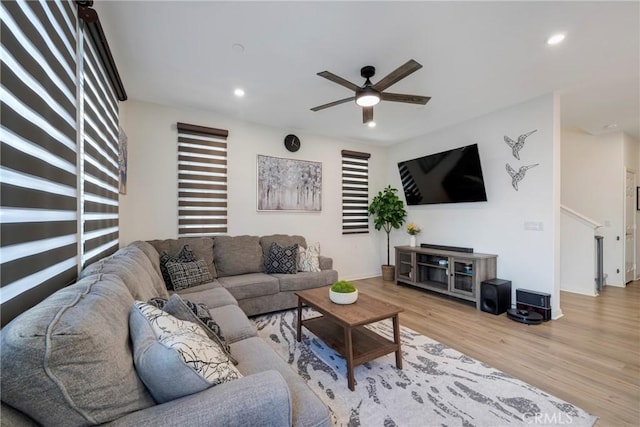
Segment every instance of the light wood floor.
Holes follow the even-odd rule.
[[[473,307],[452,299],[406,286],[398,286],[393,282],[384,282],[380,277],[354,281],[359,291],[403,307],[405,311],[401,315],[401,324],[443,343],[573,404],[599,417],[598,426],[640,426],[640,280],[622,288],[607,286],[597,298],[565,292],[561,292],[561,307],[565,317],[538,325],[524,325],[511,320],[504,315],[496,316],[478,311]]]

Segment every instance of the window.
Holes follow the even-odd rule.
[[[370,157],[370,153],[365,153],[343,150],[342,153],[342,234],[355,234],[368,233],[368,160]]]
[[[75,72],[76,64],[75,15],[71,3],[47,2],[12,2],[2,2],[0,13],[2,21],[2,62],[0,72],[1,100],[1,155],[0,184],[2,210],[0,215],[2,237],[0,250],[2,319],[12,318],[30,305],[29,301],[37,300],[74,281],[77,274],[77,226],[76,83]],[[4,303],[15,298],[17,302],[9,306]]]
[[[206,236],[227,233],[227,141],[228,131],[224,130],[182,123],[178,123],[178,237]]]
[[[83,198],[82,263],[83,267],[118,250],[118,199],[119,195],[118,156],[119,127],[118,122],[118,106],[116,96],[96,53],[96,48],[91,38],[86,36],[84,45],[83,66],[84,70],[83,99],[84,122],[83,127]]]
[[[0,247],[0,300],[3,324],[57,290],[74,282],[79,269],[87,263],[118,249],[118,198],[117,173],[118,113],[114,79],[118,80],[117,99],[124,101],[126,97],[94,10],[76,5],[76,1],[54,1],[3,1],[0,6],[2,33],[0,53],[0,190],[1,194],[0,229],[2,236]],[[77,17],[89,17],[87,26]],[[105,66],[106,55],[112,62]],[[79,34],[77,28],[87,28]]]

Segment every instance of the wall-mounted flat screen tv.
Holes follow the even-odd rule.
[[[397,163],[406,199],[408,205],[452,203],[487,201],[482,171],[477,144],[467,146]]]

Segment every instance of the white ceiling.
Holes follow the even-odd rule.
[[[296,132],[317,134],[387,146],[554,91],[560,94],[562,127],[577,127],[594,134],[622,130],[640,139],[640,2],[325,2],[256,2],[110,1],[95,4],[130,99],[208,110],[231,117]],[[349,90],[315,74],[326,69],[360,86],[360,67],[373,64],[377,70],[374,83],[411,58],[423,64],[423,68],[387,89],[391,92],[432,96],[426,107],[385,101],[374,107],[375,129],[363,126],[361,108],[350,102],[315,113],[309,108],[353,95]],[[546,38],[556,32],[567,32],[567,39],[556,47],[546,45]],[[232,95],[235,87],[242,87],[247,95],[240,99]],[[231,46],[242,43],[245,52],[237,54]],[[606,124],[617,123],[617,129],[605,130]]]

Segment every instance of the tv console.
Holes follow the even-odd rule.
[[[425,247],[395,246],[396,272],[396,284],[405,284],[474,302],[480,311],[480,285],[482,281],[495,278],[497,271],[497,255],[440,249],[439,248]]]

